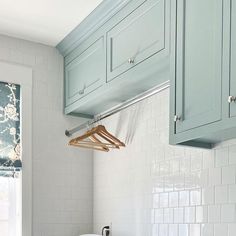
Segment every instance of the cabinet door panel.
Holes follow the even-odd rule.
[[[236,97],[236,4],[235,0],[231,0],[231,51],[230,70],[230,93],[229,95]],[[230,102],[230,117],[235,117],[236,115],[236,102],[232,102],[231,104]]]
[[[76,59],[75,59],[66,66],[65,71],[66,105],[69,105],[93,91],[102,85],[105,81],[105,57],[104,44],[104,40],[105,39],[101,38],[89,47],[84,51],[79,54]]]
[[[221,91],[222,69],[222,13],[223,9],[222,4],[222,0],[179,0],[177,6],[177,42],[176,75],[176,115],[180,116],[180,121],[176,121],[176,133],[181,132],[210,123],[214,122],[221,119]]]
[[[131,68],[164,48],[164,38],[165,4],[165,0],[147,0],[140,6],[128,16],[107,33],[108,41],[108,81]]]

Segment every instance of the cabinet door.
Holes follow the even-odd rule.
[[[86,49],[78,54],[78,56],[65,67],[65,100],[67,106],[87,95],[99,87],[105,82],[106,68],[106,64],[104,44],[104,38],[102,37]]]
[[[222,67],[222,13],[223,9],[222,4],[222,0],[177,0],[177,25],[176,70],[176,119],[176,133],[178,133],[211,123],[221,119],[221,95]]]
[[[236,4],[235,0],[231,0],[231,51],[230,70],[230,92],[229,96],[232,96],[233,99],[231,101],[229,99],[230,105],[230,117],[235,117],[236,115],[236,102],[234,99],[235,97],[236,99]]]
[[[107,70],[108,81],[111,80],[120,74],[126,71],[135,66],[141,62],[164,48],[165,14],[165,0],[147,0],[119,23],[107,33],[108,43],[108,63]]]

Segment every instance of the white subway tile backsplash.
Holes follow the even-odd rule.
[[[168,193],[162,193],[159,195],[160,207],[163,208],[168,207],[169,202],[168,195],[169,197]]]
[[[197,206],[196,209],[196,222],[199,223],[207,223],[208,221],[208,207],[206,206]]]
[[[236,165],[236,145],[233,145],[229,146],[229,164],[234,165]]]
[[[186,207],[185,209],[184,222],[187,223],[195,223],[196,219],[196,208],[194,207]]]
[[[162,176],[169,175],[170,169],[170,162],[168,161],[164,161],[160,162],[160,175]]]
[[[173,178],[174,187],[174,191],[180,191],[185,190],[185,182],[184,184],[185,176],[182,174],[181,173],[173,175],[172,180]]]
[[[170,224],[169,227],[169,236],[178,236],[178,224]]]
[[[233,184],[235,183],[236,173],[236,167],[234,166],[229,166],[227,167],[223,167],[222,170],[222,184]]]
[[[226,166],[228,164],[229,154],[229,148],[227,147],[222,147],[224,148],[216,149],[215,152],[215,166],[218,167]]]
[[[197,189],[199,190],[194,190],[190,191],[190,204],[191,206],[196,205],[200,205],[201,203],[201,189]]]
[[[182,208],[174,208],[174,223],[183,223],[184,221],[184,209]]]
[[[179,172],[180,168],[180,160],[178,159],[173,159],[170,163],[170,169],[171,173],[174,173]]]
[[[213,205],[211,206],[212,205],[208,206],[208,221],[211,223],[215,223],[220,222],[221,217],[220,213],[221,211],[221,207],[218,205]]]
[[[212,224],[206,223],[208,224],[202,224],[201,227],[201,236],[214,236],[214,225]]]
[[[156,209],[155,212],[155,223],[164,223],[164,209]]]
[[[179,196],[178,192],[173,192],[169,193],[169,206],[172,207],[178,207],[178,204]]]
[[[174,181],[172,178],[165,176],[164,179],[164,183],[165,181],[164,186],[164,191],[167,192],[173,192],[175,188],[173,187],[175,186]]]
[[[159,236],[159,225],[157,224],[153,224],[152,229],[152,236]]]
[[[228,186],[224,185],[218,185],[220,186],[216,186],[215,189],[215,200],[216,204],[223,203],[227,203],[228,201]]]
[[[190,224],[190,236],[200,236],[201,232],[200,224]]]
[[[226,224],[215,224],[214,227],[214,236],[223,236],[223,235],[227,236],[228,234],[228,225]]]
[[[109,222],[114,223],[113,236],[120,236],[118,226],[123,227],[122,236],[236,236],[235,224],[236,188],[235,175],[236,165],[235,161],[236,145],[236,140],[217,145],[216,149],[209,150],[187,147],[168,145],[168,129],[167,124],[163,125],[168,119],[168,89],[137,105],[145,108],[145,114],[142,113],[136,128],[135,138],[125,149],[105,154],[94,152],[94,186],[98,186],[98,183],[107,188],[99,189],[94,187],[94,233],[100,233],[100,228]],[[118,117],[111,117],[104,122],[112,132],[116,134],[116,126],[119,121]],[[129,208],[129,217],[115,217],[117,210],[126,212]],[[120,132],[120,138],[125,137],[127,127],[124,123]],[[110,189],[110,197],[103,201],[103,196],[108,194],[106,189]],[[132,231],[124,228],[127,224],[133,225]],[[118,204],[116,200],[118,196],[123,199],[122,204]],[[132,109],[127,109],[127,113],[132,113]],[[128,181],[130,175],[132,175],[132,181]],[[95,173],[106,173],[100,176]],[[143,145],[144,141],[149,145]],[[155,125],[151,124],[155,120]]]
[[[172,208],[166,208],[168,209],[164,209],[164,223],[168,223],[169,224],[174,222],[174,209]]]
[[[204,150],[203,153],[203,169],[215,168],[214,167],[214,152],[213,152],[209,150]]]
[[[189,236],[189,225],[187,224],[179,224],[179,235],[184,236]]]
[[[168,236],[168,225],[166,224],[162,224],[160,225],[159,226],[159,235],[162,236]]]
[[[202,168],[202,154],[201,152],[199,153],[194,153],[191,157],[191,171],[201,170]]]
[[[229,185],[229,202],[232,203],[236,203],[236,184],[232,185]]]
[[[227,236],[235,236],[236,228],[236,223],[232,224],[229,224],[228,227],[228,231],[229,235]]]
[[[235,206],[234,204],[231,204],[227,205],[222,205],[221,208],[221,222],[226,223],[231,223],[236,222],[236,211]]]
[[[159,204],[160,202],[159,198],[159,194],[153,194],[153,208],[159,208]]]
[[[208,187],[209,183],[209,171],[208,169],[204,169],[200,171],[199,172],[199,186],[203,187],[201,188]]]
[[[155,210],[153,208],[151,211],[151,217],[150,215],[151,219],[151,224],[155,224]]]
[[[191,167],[191,161],[189,157],[188,156],[184,156],[180,158],[180,172],[185,174],[190,173]]]
[[[220,168],[212,168],[214,169],[210,169],[209,172],[209,184],[210,186],[219,185],[221,184],[221,175],[222,169]]]
[[[203,188],[202,191],[202,204],[205,205],[209,205],[213,204],[215,200],[214,201],[215,197],[215,191],[214,187],[206,187],[208,188]]]
[[[184,206],[189,206],[190,202],[190,195],[189,191],[180,191],[179,194],[179,206],[183,207]]]

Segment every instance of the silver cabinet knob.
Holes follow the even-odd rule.
[[[84,89],[79,90],[79,94],[82,95],[84,94],[86,88],[85,84],[83,88]]]
[[[236,97],[234,96],[229,96],[228,99],[228,103],[236,102]]]
[[[129,58],[128,61],[129,64],[134,64],[134,58]]]
[[[84,89],[82,90],[80,90],[79,93],[81,95],[85,94],[84,93]]]
[[[175,115],[174,118],[174,122],[180,121],[181,119],[181,117],[177,115]]]

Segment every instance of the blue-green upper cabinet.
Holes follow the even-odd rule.
[[[236,2],[233,0],[231,0],[231,45],[231,52],[230,57],[231,55],[230,62],[230,92],[229,96],[230,110],[230,117],[235,117],[236,115]]]
[[[172,122],[176,122],[175,133],[180,133],[198,127],[221,120],[221,106],[222,96],[221,92],[222,74],[222,32],[223,28],[222,20],[223,4],[222,0],[177,0],[177,20],[176,65],[176,78],[175,113],[176,117],[171,117]]]
[[[91,40],[86,41],[71,53],[65,57],[65,105],[67,106],[72,104],[82,98],[86,96],[101,86],[106,82],[106,58],[104,37],[102,36],[95,41],[91,42]]]
[[[107,32],[107,81],[109,81],[139,64],[148,58],[157,53],[165,48],[165,0],[146,0],[140,5],[135,9],[127,16]]]

